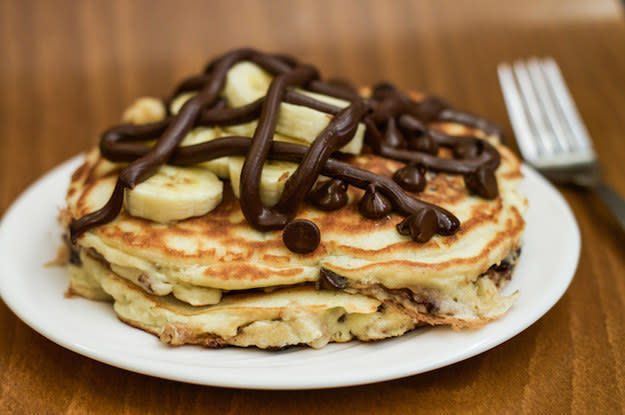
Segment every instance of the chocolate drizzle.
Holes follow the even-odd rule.
[[[428,123],[436,121],[455,121],[499,136],[501,131],[484,119],[451,109],[442,100],[431,97],[417,103],[388,83],[377,84],[370,98],[361,98],[353,87],[344,82],[323,82],[314,67],[300,63],[290,56],[263,54],[252,49],[239,49],[226,54],[208,64],[204,74],[187,79],[177,87],[173,96],[190,91],[199,92],[187,101],[176,115],[155,123],[142,125],[123,125],[111,128],[103,134],[100,144],[101,155],[112,161],[130,163],[120,174],[112,196],[103,208],[72,222],[69,229],[72,241],[89,229],[113,220],[122,209],[124,189],[133,187],[150,177],[162,164],[189,165],[229,155],[246,155],[241,177],[241,208],[250,225],[260,231],[283,229],[285,245],[296,252],[311,252],[318,244],[318,228],[311,221],[292,221],[305,198],[324,210],[338,209],[347,203],[346,184],[367,190],[358,205],[363,216],[370,218],[384,217],[393,211],[407,217],[398,227],[398,231],[420,242],[428,241],[434,234],[451,235],[459,228],[459,220],[445,209],[414,198],[391,179],[356,167],[331,157],[352,139],[360,122],[366,125],[366,142],[374,153],[409,164],[396,173],[396,180],[409,191],[420,191],[425,184],[424,169],[462,174],[469,191],[491,199],[498,195],[494,171],[500,163],[499,153],[491,144],[476,137],[454,137],[429,127]],[[332,120],[309,147],[272,141],[281,102],[304,106],[333,115]],[[237,63],[246,60],[252,61],[275,76],[265,97],[241,107],[227,108],[220,97],[228,70]],[[259,185],[263,164],[268,158],[300,163],[297,169],[288,179],[279,203],[270,208],[261,204]],[[197,126],[227,126],[257,120],[258,124],[253,137],[230,136],[195,145],[180,147],[180,142],[191,129]],[[293,86],[347,100],[351,104],[343,110],[294,91]],[[301,228],[307,236],[305,247],[297,245],[288,235]],[[334,178],[311,192],[311,188],[320,174]],[[439,146],[451,149],[455,159],[437,157]],[[140,143],[152,139],[159,139],[152,148]]]

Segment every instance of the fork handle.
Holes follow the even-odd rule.
[[[596,192],[620,224],[623,231],[625,232],[625,202],[614,190],[604,183],[600,183],[594,188]]]

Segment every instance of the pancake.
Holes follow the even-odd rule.
[[[330,342],[345,342],[355,338],[365,342],[400,335],[415,327],[416,321],[395,308],[383,306],[380,301],[361,295],[352,295],[338,291],[318,290],[312,285],[277,289],[269,293],[257,292],[232,295],[213,306],[195,307],[179,301],[171,296],[160,297],[149,294],[135,285],[113,273],[106,265],[83,251],[82,257],[84,269],[88,270],[82,277],[98,284],[115,301],[114,309],[122,321],[156,335],[164,342],[172,345],[197,344],[212,348],[227,345],[246,347],[255,346],[262,348],[281,348],[292,345],[304,344],[319,348]]]
[[[213,347],[228,345],[279,348],[302,343],[317,348],[334,341],[375,340],[400,335],[421,325],[450,325],[455,328],[478,327],[503,315],[513,304],[519,293],[504,296],[499,292],[510,278],[520,252],[526,200],[517,190],[522,177],[518,158],[500,143],[499,136],[482,127],[441,117],[428,123],[430,129],[472,143],[478,137],[498,151],[501,160],[494,173],[498,189],[495,197],[476,196],[463,175],[429,170],[425,173],[426,186],[421,192],[405,192],[410,196],[453,213],[461,225],[451,234],[438,233],[422,243],[397,231],[405,216],[396,210],[375,219],[364,217],[360,206],[366,190],[349,185],[346,206],[329,212],[307,202],[298,206],[296,218],[312,221],[318,228],[320,239],[315,248],[299,254],[285,244],[282,230],[263,230],[251,225],[243,212],[241,200],[234,195],[224,168],[226,157],[208,162],[207,167],[224,180],[223,193],[217,206],[207,214],[164,223],[132,215],[126,203],[113,219],[85,231],[75,239],[74,249],[81,257],[70,265],[70,293],[93,299],[112,301],[121,320],[158,336],[164,342],[174,345],[189,343]],[[61,218],[65,227],[104,207],[111,198],[120,174],[128,167],[128,162],[110,161],[96,147],[86,155],[84,164],[73,174],[67,195],[67,208]],[[342,154],[341,162],[389,179],[407,163],[372,153]],[[443,160],[456,158],[450,148],[443,147],[435,154]],[[301,137],[275,135],[275,139],[304,144]],[[200,126],[187,133],[187,139],[203,134]],[[238,134],[250,127],[234,126]],[[361,148],[351,143],[344,148]],[[291,175],[297,166],[287,168]]]

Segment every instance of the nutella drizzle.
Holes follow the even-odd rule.
[[[452,213],[438,206],[421,201],[406,192],[420,192],[425,188],[425,170],[462,174],[468,190],[486,198],[494,198],[499,194],[494,173],[500,162],[499,152],[487,141],[471,136],[451,136],[428,126],[432,121],[456,122],[502,138],[500,129],[482,118],[449,108],[445,102],[433,96],[417,103],[388,83],[382,83],[374,87],[370,98],[362,98],[350,84],[343,81],[321,81],[316,68],[300,63],[290,56],[264,54],[252,49],[238,49],[208,63],[204,74],[186,79],[176,89],[171,99],[183,92],[198,91],[176,114],[154,123],[139,125],[121,125],[106,130],[100,142],[100,150],[103,157],[112,161],[130,163],[120,174],[112,195],[103,208],[73,221],[70,225],[71,242],[89,229],[112,221],[122,209],[124,189],[133,187],[150,177],[165,163],[183,166],[232,155],[246,156],[241,175],[241,209],[250,226],[262,231],[282,229],[285,245],[294,252],[305,253],[313,251],[320,242],[319,230],[313,222],[293,219],[305,199],[324,210],[338,209],[347,204],[347,184],[366,190],[357,207],[366,218],[381,218],[394,211],[406,218],[397,226],[398,232],[418,242],[427,242],[434,234],[451,235],[458,230],[460,222]],[[310,146],[273,141],[281,102],[304,106],[335,116]],[[247,60],[255,63],[274,76],[266,96],[242,107],[228,108],[220,97],[228,70],[237,63]],[[353,166],[334,157],[353,137],[360,122],[366,125],[365,142],[375,154],[407,163],[391,179]],[[279,202],[270,208],[261,204],[259,187],[263,164],[268,159],[296,162],[300,165],[287,181]],[[258,124],[253,137],[231,136],[184,147],[178,146],[188,132],[196,126],[227,126],[258,120]],[[294,91],[293,86],[349,101],[350,105],[342,109]],[[452,150],[453,159],[437,157],[439,146]],[[333,179],[311,190],[320,173]],[[152,148],[140,142],[158,139]]]

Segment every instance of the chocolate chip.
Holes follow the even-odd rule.
[[[345,289],[348,285],[348,279],[334,272],[324,268],[320,268],[320,276],[317,285],[318,289],[337,289],[341,290]]]
[[[407,142],[407,146],[409,149],[430,154],[435,155],[438,153],[439,146],[433,138],[426,134],[423,134],[418,136],[414,135],[409,136]]]
[[[402,134],[398,128],[395,119],[390,116],[387,122],[386,129],[384,136],[384,144],[393,148],[399,148],[404,147],[405,140]]]
[[[392,210],[392,205],[388,198],[381,193],[374,184],[370,184],[358,204],[359,212],[364,216],[370,219],[379,219],[389,214]]]
[[[429,96],[419,103],[418,108],[418,116],[422,121],[428,122],[434,120],[444,109],[448,108],[448,104],[442,99],[434,96]]]
[[[498,188],[496,178],[493,170],[483,166],[480,166],[475,172],[464,175],[465,185],[471,192],[488,199],[495,199],[498,195]]]
[[[300,253],[308,253],[314,251],[318,246],[320,242],[320,231],[316,224],[309,220],[305,219],[297,219],[287,224],[283,231],[282,238],[286,247],[293,252]]]
[[[481,141],[471,141],[459,144],[452,148],[453,154],[456,159],[470,159],[475,158],[481,154],[483,146]]]
[[[374,100],[381,100],[392,94],[396,93],[396,87],[389,82],[385,81],[381,81],[375,85],[372,89],[371,96]]]
[[[326,211],[330,211],[339,209],[346,205],[348,201],[347,190],[347,185],[342,180],[334,179],[325,182],[319,185],[309,193],[308,200],[314,205],[320,209]]]
[[[393,176],[393,180],[405,190],[413,192],[421,192],[426,187],[425,168],[421,166],[411,165],[407,165],[397,170]]]
[[[399,127],[406,131],[415,132],[421,134],[427,131],[427,126],[421,121],[415,117],[409,114],[402,114],[399,118]]]
[[[428,242],[436,232],[438,227],[436,214],[432,209],[422,208],[414,214],[409,216],[397,225],[397,231],[402,235],[410,236],[414,241],[421,242]]]

